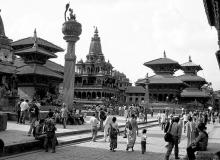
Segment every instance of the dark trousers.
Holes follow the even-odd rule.
[[[17,111],[17,123],[19,123],[21,114],[21,111]]]
[[[161,125],[161,130],[164,130],[165,128],[166,123],[164,122],[162,122]]]
[[[146,151],[146,141],[141,141],[141,147],[142,153],[143,155]]]
[[[197,147],[193,148],[194,147],[190,146],[186,149],[187,151],[188,160],[195,160],[196,158],[194,153],[199,150],[198,149]]]
[[[55,150],[57,139],[55,134],[53,137],[50,137],[46,136],[44,140],[44,146],[46,151],[48,151],[49,144],[50,142],[52,146],[52,150],[55,151]]]
[[[178,156],[179,151],[178,144],[178,137],[177,136],[173,136],[173,141],[171,142],[169,142],[167,150],[165,157],[165,160],[169,160],[169,155],[170,157],[173,147],[176,149],[174,149],[175,157],[176,159]]]
[[[103,121],[104,120],[100,119],[100,126],[99,128],[102,132],[103,130]]]
[[[186,131],[186,125],[187,121],[184,121],[184,134]]]

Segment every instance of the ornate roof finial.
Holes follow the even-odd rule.
[[[147,72],[146,77],[147,80],[149,77]]]
[[[98,34],[98,30],[96,25],[95,30],[94,34],[95,33]]]
[[[6,37],[5,36],[5,34],[4,25],[0,14],[0,36]],[[1,8],[0,11],[1,13]]]
[[[36,29],[35,27],[34,34],[34,46],[32,47],[37,47],[37,34]]]
[[[189,62],[192,62],[191,57],[190,55],[189,58]]]
[[[164,49],[164,58],[166,58],[166,53]]]

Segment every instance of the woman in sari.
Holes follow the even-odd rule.
[[[127,146],[126,150],[128,151],[130,147],[132,150],[133,151],[134,151],[133,149],[136,139],[136,137],[138,133],[138,127],[135,115],[133,113],[131,117],[133,118],[130,120],[129,127],[129,129],[127,137],[128,138],[127,141]]]
[[[117,147],[117,134],[119,133],[118,124],[116,121],[117,120],[116,117],[113,117],[112,119],[112,123],[110,123],[110,129],[109,133],[110,137],[110,151],[115,152],[115,150]]]
[[[190,117],[189,116],[188,121],[186,124],[186,129],[187,133],[186,131],[187,135],[187,147],[189,147],[189,145],[193,142],[196,137],[195,133],[196,135],[196,124],[192,119],[192,117]]]

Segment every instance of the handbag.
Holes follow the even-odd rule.
[[[170,132],[170,131],[172,127],[172,122],[171,125],[168,131],[164,136],[164,140],[167,142],[172,142],[173,141],[173,137],[171,133]]]

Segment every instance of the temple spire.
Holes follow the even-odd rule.
[[[34,46],[32,47],[37,47],[37,34],[36,29],[35,27],[34,34]]]
[[[192,62],[191,57],[190,55],[189,58],[189,62]]]
[[[164,54],[164,58],[166,58],[166,53],[164,49],[164,53],[162,54]]]
[[[101,45],[100,38],[98,34],[98,30],[97,27],[93,27],[95,28],[94,32],[94,36],[92,38],[90,45],[89,54],[102,55],[102,50]]]
[[[98,30],[96,26],[95,29],[94,33],[97,34],[98,34]]]
[[[0,36],[5,37],[5,33],[3,21],[2,22],[1,14],[0,17]],[[0,11],[1,13],[1,8]]]

